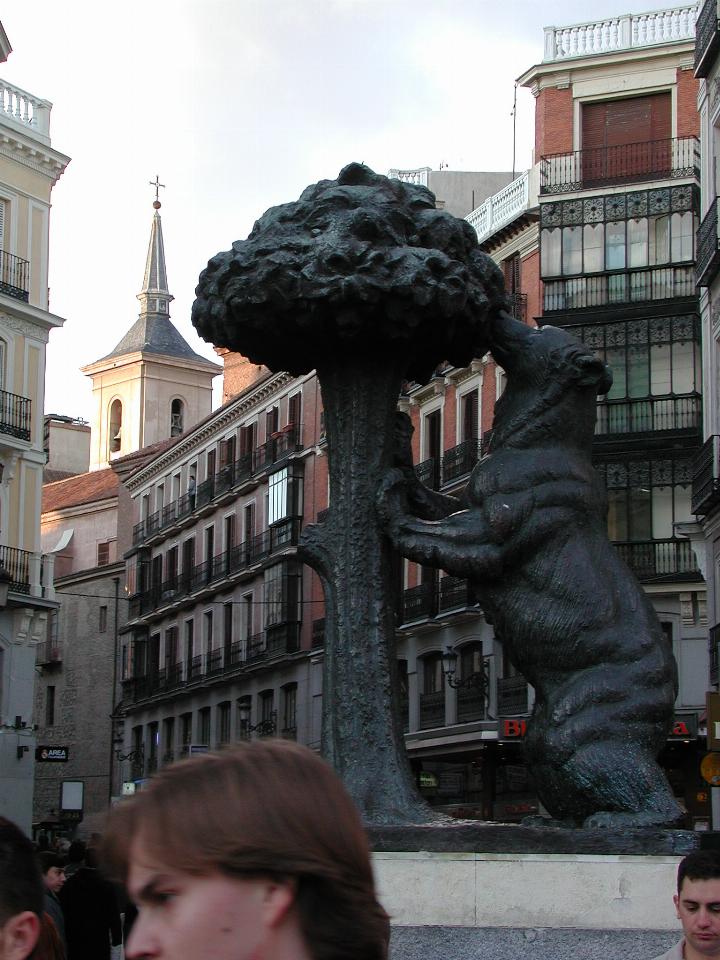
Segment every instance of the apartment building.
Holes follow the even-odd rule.
[[[708,817],[707,794],[698,778],[699,731],[707,676],[706,588],[694,548],[697,540],[691,507],[692,464],[701,444],[702,402],[700,313],[695,281],[695,230],[698,222],[700,177],[696,83],[693,74],[695,7],[684,7],[545,30],[544,59],[518,79],[533,92],[536,104],[535,165],[468,215],[483,248],[502,266],[515,313],[529,322],[567,327],[613,367],[614,387],[599,400],[594,460],[609,489],[609,536],[648,594],[673,645],[680,676],[674,731],[661,759],[677,793],[695,821]],[[516,673],[491,630],[453,579],[407,565],[400,634],[401,654],[407,664],[408,744],[423,791],[434,804],[515,820],[537,809],[537,800],[522,761],[520,745],[533,693]],[[502,375],[487,358],[466,371],[440,370],[431,383],[409,389],[407,400],[416,427],[418,471],[444,492],[461,487],[490,427],[493,401],[502,389]]]
[[[53,560],[40,554],[40,507],[43,465],[43,421],[45,357],[50,331],[62,327],[64,320],[50,312],[48,297],[49,216],[51,191],[70,160],[52,147],[50,137],[51,103],[0,79],[0,129],[3,145],[0,155],[0,761],[0,812],[29,831],[37,739],[34,732],[33,693],[36,646],[45,636],[48,613],[54,609]],[[0,60],[5,63],[12,48],[0,23]]]

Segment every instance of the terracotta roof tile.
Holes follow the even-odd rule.
[[[43,513],[59,510],[117,496],[119,484],[118,477],[110,467],[102,470],[93,471],[52,483],[43,485],[42,508]]]

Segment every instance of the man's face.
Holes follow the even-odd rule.
[[[46,888],[53,893],[57,893],[62,887],[65,881],[65,875],[64,868],[61,867],[51,866],[44,875],[44,880]]]
[[[686,960],[693,960],[693,956],[706,957],[720,957],[720,879],[694,880],[687,877],[683,881],[679,895],[674,897],[678,917],[681,921],[686,941]]]
[[[125,951],[126,959],[178,960],[251,960],[266,946],[278,913],[271,903],[273,885],[268,881],[234,879],[218,873],[200,876],[169,868],[146,855],[136,839],[132,845],[127,883],[129,894],[139,908],[139,915],[133,926]]]

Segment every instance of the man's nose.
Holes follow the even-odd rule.
[[[125,946],[125,954],[126,960],[139,960],[146,957],[155,957],[159,955],[153,943],[154,938],[149,924],[140,911],[133,925],[127,942]]]
[[[698,912],[698,924],[702,927],[708,927],[712,922],[712,917],[709,911],[705,908],[701,908]]]

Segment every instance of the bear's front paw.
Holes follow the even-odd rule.
[[[401,469],[394,468],[389,470],[381,482],[378,491],[376,499],[376,507],[379,518],[387,534],[392,537],[397,531],[401,519],[407,512],[407,500],[406,481]]]

